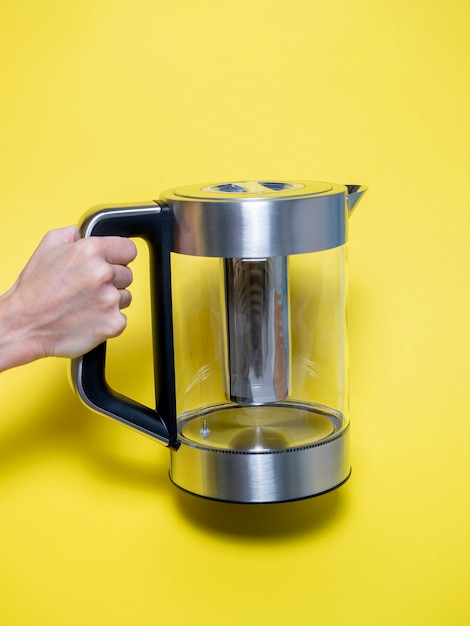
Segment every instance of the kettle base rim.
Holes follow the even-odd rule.
[[[351,472],[349,457],[349,424],[345,425],[333,434],[319,441],[290,449],[258,452],[223,450],[191,445],[181,437],[178,450],[170,450],[170,480],[182,490],[207,499],[236,503],[255,504],[285,502],[306,499],[331,491],[346,482]]]
[[[350,467],[349,472],[342,481],[323,491],[313,493],[309,495],[302,496],[285,499],[268,500],[264,501],[260,500],[247,501],[243,501],[232,499],[223,499],[219,497],[217,498],[193,492],[186,489],[174,481],[169,470],[168,476],[171,482],[179,491],[194,497],[209,501],[236,505],[240,504],[261,505],[285,504],[304,501],[319,497],[335,491],[344,485],[350,479],[352,472],[352,467]]]

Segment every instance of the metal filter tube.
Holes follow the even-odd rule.
[[[225,355],[225,379],[226,393],[229,399],[240,404],[255,405],[277,402],[287,398],[290,391],[290,329],[288,275],[288,257],[270,257],[262,259],[230,258],[223,260],[223,279],[224,294],[222,306],[225,310],[225,335],[224,339]]]

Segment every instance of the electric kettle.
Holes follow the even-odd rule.
[[[270,180],[229,182],[181,187],[163,192],[158,200],[127,205],[96,207],[83,218],[80,229],[83,237],[113,235],[142,238],[148,243],[150,261],[155,395],[155,407],[145,406],[111,388],[105,377],[106,342],[72,362],[72,376],[77,393],[89,408],[120,421],[160,441],[170,448],[170,479],[183,490],[210,499],[242,503],[282,502],[311,497],[332,490],[346,481],[350,475],[347,360],[347,237],[349,217],[366,187],[299,180],[290,181]]]

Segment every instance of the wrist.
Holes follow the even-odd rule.
[[[34,336],[34,327],[31,320],[28,320],[27,312],[17,303],[14,286],[5,294],[0,297],[0,372],[15,367],[29,363],[38,359],[44,356],[40,344]]]

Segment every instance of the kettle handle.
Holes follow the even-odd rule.
[[[72,380],[77,393],[87,406],[96,411],[118,420],[148,435],[173,448],[178,448],[177,435],[171,289],[171,269],[170,265],[171,233],[170,209],[165,205],[153,201],[133,206],[99,207],[93,210],[84,218],[80,230],[83,237],[98,236],[142,237],[149,247],[150,267],[152,286],[153,352],[156,409],[152,409],[113,390],[108,384],[105,377],[106,341],[86,354],[72,361]]]

